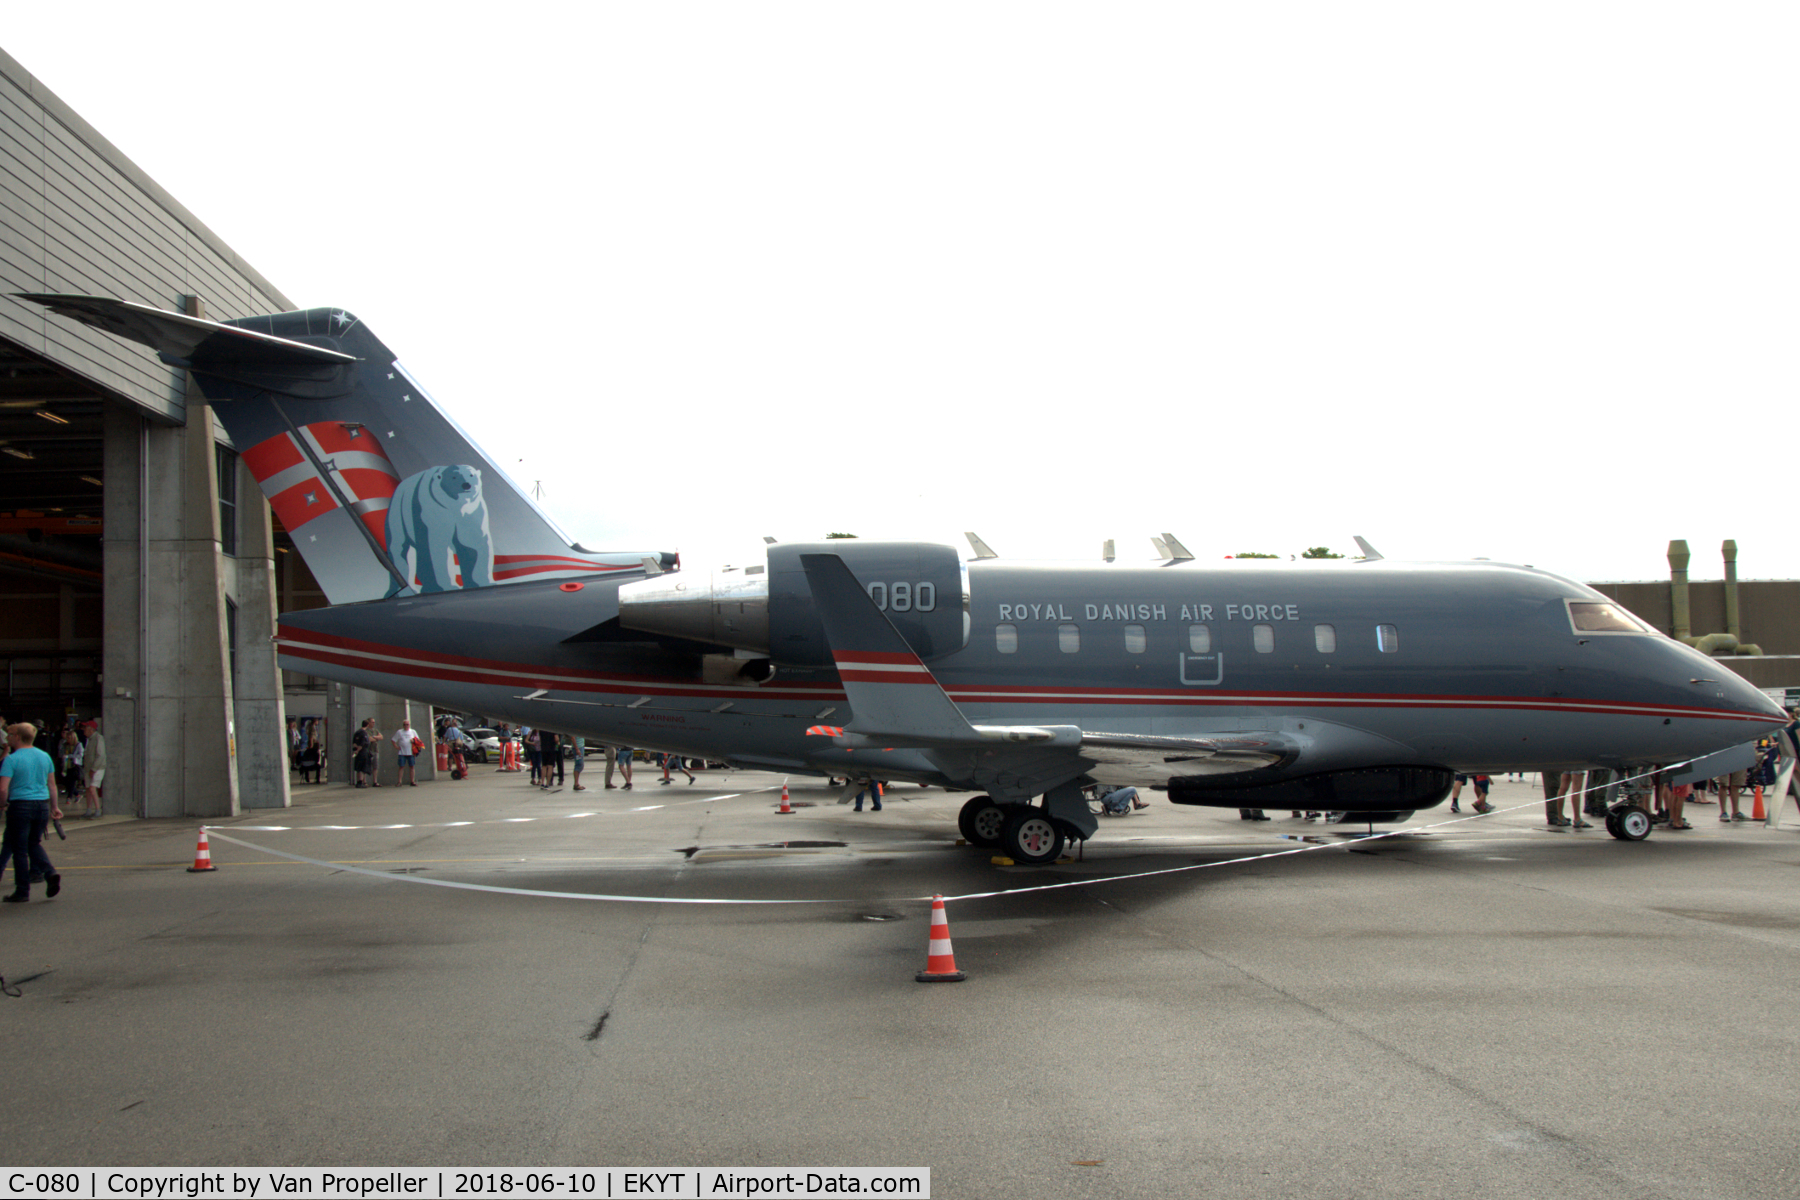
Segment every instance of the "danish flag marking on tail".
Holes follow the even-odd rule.
[[[291,532],[343,505],[314,462],[321,463],[335,478],[337,492],[348,497],[352,511],[362,520],[382,546],[386,546],[386,513],[399,480],[398,473],[375,439],[360,425],[338,422],[318,422],[299,430],[313,456],[309,457],[292,433],[281,433],[246,450],[241,458],[261,485],[284,528]]]

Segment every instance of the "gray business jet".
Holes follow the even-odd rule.
[[[1778,706],[1723,665],[1663,635],[1593,589],[1528,567],[1490,563],[1316,562],[1027,564],[987,554],[968,563],[948,544],[845,541],[767,544],[762,561],[720,570],[682,570],[672,553],[590,551],[569,541],[440,410],[354,315],[326,308],[218,323],[108,298],[31,295],[51,310],[145,344],[195,376],[332,605],[283,615],[278,636],[282,667],[449,707],[636,746],[796,773],[912,781],[980,792],[961,812],[962,833],[1021,862],[1046,862],[1098,828],[1081,789],[1090,783],[1164,790],[1174,804],[1339,811],[1385,822],[1442,802],[1455,772],[1636,767],[1685,760],[1772,733],[1786,722]],[[1642,836],[1648,819],[1608,823],[1617,836]]]

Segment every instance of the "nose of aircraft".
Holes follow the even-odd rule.
[[[1735,672],[1730,666],[1679,643],[1673,643],[1683,653],[1676,669],[1685,674],[1689,692],[1698,706],[1721,711],[1768,718],[1770,730],[1752,730],[1751,737],[1787,724],[1790,719],[1783,708],[1763,691]]]

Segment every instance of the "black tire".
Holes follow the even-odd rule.
[[[986,795],[978,795],[965,803],[959,813],[958,826],[962,837],[971,844],[990,848],[998,845],[1007,815],[1007,808]]]
[[[1650,814],[1642,807],[1635,805],[1627,805],[1613,811],[1615,815],[1609,816],[1608,830],[1618,840],[1638,841],[1644,840],[1651,831],[1653,824]]]
[[[1604,815],[1604,824],[1608,833],[1615,838],[1624,839],[1618,820],[1618,813],[1616,809],[1608,809]]]
[[[1061,855],[1066,839],[1063,826],[1041,809],[1028,806],[1010,806],[1010,811],[1001,834],[999,848],[1003,854],[1019,863],[1035,865],[1053,862]]]

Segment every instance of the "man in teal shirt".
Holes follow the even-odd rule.
[[[10,858],[15,872],[15,891],[0,898],[0,902],[19,903],[29,900],[29,882],[34,869],[42,873],[46,883],[46,896],[53,897],[60,892],[61,878],[42,849],[42,839],[50,820],[63,817],[50,782],[54,773],[54,761],[35,745],[37,727],[23,722],[7,728],[7,742],[10,752],[0,766],[0,811],[4,812],[4,844],[0,848],[0,871]]]

